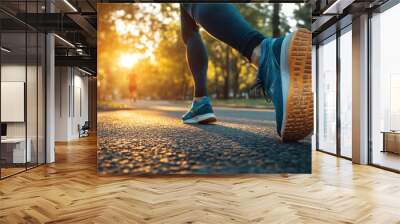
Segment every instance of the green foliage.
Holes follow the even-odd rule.
[[[297,3],[297,9],[293,11],[294,17],[298,22],[297,25],[299,27],[304,27],[310,30],[311,30],[311,22],[312,24],[311,17],[311,4]]]

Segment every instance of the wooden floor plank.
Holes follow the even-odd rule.
[[[313,175],[307,175],[244,175],[220,177],[192,176],[144,177],[122,176],[97,176],[96,171],[96,140],[94,136],[65,144],[56,144],[56,163],[40,167],[0,181],[0,223],[211,223],[400,223],[400,175],[369,166],[355,165],[348,161],[318,152],[313,152]]]

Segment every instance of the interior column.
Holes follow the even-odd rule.
[[[353,19],[352,30],[352,60],[353,64],[352,69],[353,76],[352,83],[352,94],[353,95],[352,106],[352,159],[354,163],[361,164],[368,164],[368,88],[368,15],[365,14]]]

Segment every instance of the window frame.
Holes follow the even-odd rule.
[[[315,135],[316,151],[322,152],[328,154],[351,161],[353,158],[342,155],[341,151],[341,126],[340,109],[341,99],[340,88],[341,74],[340,59],[341,61],[340,52],[340,48],[341,36],[348,32],[352,32],[352,22],[350,16],[346,16],[335,24],[330,27],[326,29],[326,33],[321,33],[322,38],[318,37],[314,39],[316,52],[315,57],[316,67],[315,71],[316,83],[316,105],[315,109],[316,117],[316,122]],[[319,83],[319,56],[319,48],[322,42],[336,41],[336,81],[336,149],[335,153],[330,152],[321,148],[320,149],[319,136],[319,124],[320,120],[319,105],[319,94],[320,90]],[[339,22],[341,26],[338,25]]]
[[[372,20],[374,15],[383,13],[391,8],[400,4],[400,0],[389,0],[377,7],[368,11],[367,10],[368,18],[368,29],[367,33],[368,45],[368,54],[367,62],[368,66],[367,70],[368,84],[368,124],[368,156],[367,161],[368,159],[368,165],[379,168],[385,170],[397,173],[400,173],[400,169],[396,169],[382,165],[373,162],[373,155],[374,151],[373,142],[372,118],[373,118],[372,108],[373,104],[372,99],[373,90],[372,85],[372,44],[373,40],[372,36]]]

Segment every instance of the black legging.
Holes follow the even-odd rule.
[[[203,27],[207,32],[237,50],[250,61],[253,50],[265,37],[257,31],[244,19],[236,8],[232,4],[224,3],[181,3],[181,28],[182,36],[186,46],[188,63],[195,82],[195,97],[207,96],[207,79],[208,57],[207,52],[199,33],[199,26]]]

